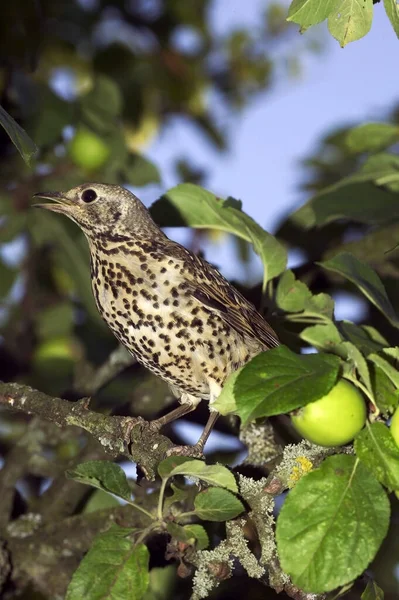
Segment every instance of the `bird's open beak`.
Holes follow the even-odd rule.
[[[71,211],[69,209],[73,207],[73,203],[60,192],[40,192],[33,195],[34,198],[41,198],[53,201],[52,203],[46,203],[34,204],[33,206],[37,208],[44,208],[51,211],[67,214]]]

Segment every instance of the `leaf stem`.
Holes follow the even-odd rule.
[[[361,390],[370,401],[373,405],[375,407],[376,411],[377,412],[373,413],[373,418],[376,418],[380,413],[380,412],[376,404],[374,397],[367,387],[363,384],[355,377],[351,377],[347,375],[346,374],[344,378],[348,380]]]
[[[303,323],[317,323],[322,324],[326,323],[331,322],[331,319],[325,315],[318,313],[305,312],[303,313],[299,313],[289,314],[284,316],[285,320],[294,322]]]
[[[196,515],[196,511],[187,511],[189,512],[180,513],[182,514],[178,515],[178,519],[179,521],[183,518],[190,517]]]
[[[154,515],[150,513],[150,512],[138,505],[132,501],[127,501],[129,505],[138,510],[147,516],[153,521],[154,521]]]
[[[163,478],[162,481],[159,493],[158,505],[157,510],[157,516],[159,521],[162,521],[163,515],[163,503],[164,495],[168,478]]]

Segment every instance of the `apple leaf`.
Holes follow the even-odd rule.
[[[148,586],[149,580],[148,566],[149,560],[149,553],[147,547],[143,544],[135,545],[130,537],[134,530],[124,528],[114,525],[112,528],[96,537],[90,549],[83,559],[74,574],[68,588],[65,600],[81,600],[85,598],[92,600],[120,600],[125,597],[131,600],[141,600]]]
[[[303,282],[296,280],[292,270],[286,270],[283,274],[278,283],[276,294],[276,302],[279,307],[286,312],[298,312],[304,310],[305,306],[306,300],[311,298],[312,295],[309,289]]]
[[[229,198],[224,201],[208,191],[194,184],[184,183],[171,189],[151,207],[152,216],[160,226],[186,226],[198,228],[211,228],[221,230],[235,235],[251,243],[255,251],[262,259],[264,274],[264,284],[284,271],[287,260],[287,252],[283,245],[272,235],[259,226],[254,220],[241,210],[239,201]]]
[[[37,154],[39,150],[35,143],[31,139],[23,128],[6,112],[2,106],[0,106],[0,124],[4,129],[27,165],[30,166],[32,160]]]
[[[335,3],[334,8],[328,18],[328,28],[331,34],[340,44],[342,48],[349,43],[364,37],[369,31],[371,27],[373,16],[373,0],[341,0]]]
[[[340,361],[338,357],[328,354],[298,355],[282,345],[274,349],[261,353],[244,366],[237,377],[234,387],[234,394],[236,405],[236,412],[245,423],[252,419],[286,413],[316,400],[327,394],[335,384],[338,373]]]
[[[399,320],[391,303],[388,297],[384,286],[376,272],[368,265],[349,253],[340,253],[331,259],[323,262],[318,263],[322,268],[338,273],[356,285],[362,292],[382,313],[395,327],[399,327]]]
[[[382,487],[370,472],[356,457],[347,455],[335,455],[326,459],[320,467],[303,476],[296,485],[288,494],[277,521],[276,536],[279,556],[282,568],[291,577],[293,584],[305,592],[316,593],[324,593],[351,582],[363,573],[375,556],[388,530],[390,515],[390,503]]]
[[[391,491],[399,489],[399,449],[388,427],[382,423],[377,422],[372,424],[368,423],[366,427],[357,436],[354,443],[354,447],[356,454],[382,484],[389,488]]]
[[[244,511],[244,507],[241,501],[234,495],[230,492],[222,488],[210,487],[197,495],[194,501],[195,513],[200,519],[211,521],[224,521],[235,518]]]
[[[354,153],[369,152],[375,152],[385,148],[395,143],[399,140],[399,129],[398,125],[386,123],[366,123],[351,129],[346,136],[345,143],[348,149]]]
[[[112,462],[103,460],[97,461],[89,461],[78,465],[73,469],[66,471],[67,478],[95,487],[129,501],[131,500],[131,491],[125,474],[122,468],[118,465]]]

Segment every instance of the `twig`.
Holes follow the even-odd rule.
[[[123,370],[137,362],[136,360],[123,346],[119,345],[109,356],[103,364],[95,371],[88,372],[87,365],[81,372],[76,375],[74,387],[82,394],[90,396],[106,385]]]

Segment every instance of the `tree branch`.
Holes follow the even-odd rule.
[[[114,457],[122,455],[139,464],[147,479],[155,479],[157,464],[166,457],[173,444],[168,438],[152,430],[149,423],[140,418],[134,418],[108,415],[92,411],[88,409],[89,400],[85,398],[77,402],[73,402],[49,396],[39,391],[17,383],[6,383],[0,382],[0,404],[19,411],[37,416],[54,423],[60,427],[71,426],[77,426],[89,432],[101,445],[108,454]]]

